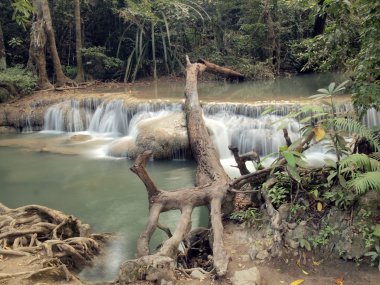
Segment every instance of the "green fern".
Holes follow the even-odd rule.
[[[374,135],[374,133],[368,128],[364,126],[359,122],[353,119],[345,118],[336,118],[332,119],[328,119],[327,122],[327,126],[332,128],[333,126],[336,129],[341,131],[359,135],[361,137],[365,137],[371,145],[376,151],[380,151],[380,145],[378,141],[378,137]]]
[[[340,173],[344,173],[348,170],[362,170],[363,172],[380,171],[380,161],[379,161],[364,154],[353,154],[346,157],[340,161]]]
[[[378,161],[380,161],[380,152],[374,152],[368,155],[368,156]]]
[[[358,175],[357,177],[349,182],[349,186],[353,188],[356,192],[358,194],[363,194],[371,190],[375,191],[380,192],[380,172],[378,171],[371,171],[373,172],[369,172],[362,174]]]

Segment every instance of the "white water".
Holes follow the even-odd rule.
[[[139,123],[150,119],[150,124],[154,124],[154,120],[182,110],[182,104],[161,103],[155,104],[148,103],[126,106],[122,100],[116,100],[104,102],[90,100],[84,101],[72,100],[55,105],[47,110],[45,117],[44,131],[85,132],[90,135],[96,140],[101,140],[105,142],[93,152],[97,156],[106,156],[108,152],[108,147],[114,142],[122,140],[133,140],[137,137]],[[221,159],[226,165],[233,164],[230,160],[232,156],[228,149],[229,145],[237,146],[242,154],[254,150],[261,156],[276,152],[285,142],[282,132],[282,128],[286,127],[293,142],[300,137],[300,130],[302,126],[296,120],[282,118],[298,106],[293,104],[272,105],[275,109],[275,115],[260,115],[268,107],[264,105],[230,104],[207,104],[203,107],[206,124]],[[312,165],[319,166],[323,164],[324,148],[320,146],[308,151],[307,156]],[[378,125],[380,121],[380,113],[370,110],[364,120],[368,126]],[[339,112],[347,112],[353,109],[350,104],[343,104],[338,107]],[[105,136],[109,139],[104,140]]]

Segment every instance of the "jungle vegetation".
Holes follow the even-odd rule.
[[[287,73],[337,71],[346,72],[352,80],[353,103],[361,110],[379,106],[379,86],[380,36],[378,32],[380,25],[380,4],[376,0],[232,0],[228,1],[214,0],[77,0],[73,1],[23,0],[4,0],[0,4],[0,69],[11,67],[31,69],[38,78],[38,88],[51,88],[52,83],[60,86],[92,80],[131,82],[143,78],[185,73],[184,60],[186,53],[192,58],[204,58],[220,65],[232,67],[252,79],[272,79]]]

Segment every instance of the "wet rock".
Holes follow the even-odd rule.
[[[269,256],[269,254],[267,250],[262,250],[258,252],[256,256],[256,259],[264,260],[265,259]]]
[[[11,127],[7,127],[1,126],[0,129],[0,134],[10,134],[17,133],[17,130],[15,128]]]
[[[252,267],[252,268],[240,271],[236,271],[231,279],[232,285],[260,285],[261,283],[261,278],[260,273],[257,267]]]
[[[185,152],[189,148],[185,118],[183,113],[175,113],[164,117],[143,121],[138,125],[139,133],[136,139],[136,145],[139,149],[148,150],[153,150],[153,159],[171,159],[176,152]]]
[[[190,153],[189,148],[187,133],[184,115],[180,113],[175,113],[164,117],[148,119],[139,123],[137,127],[138,129],[138,134],[136,138],[126,137],[116,141],[110,147],[108,151],[109,155],[117,157],[127,157],[133,159],[139,154],[146,150],[152,150],[154,159],[171,159],[175,156],[185,156]]]
[[[122,157],[135,158],[138,154],[138,150],[135,143],[132,138],[128,137],[124,137],[115,141],[109,146],[107,154],[114,157]]]

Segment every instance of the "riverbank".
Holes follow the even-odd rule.
[[[372,268],[365,264],[358,265],[351,261],[348,262],[341,259],[336,259],[327,257],[316,260],[312,253],[306,253],[305,264],[303,260],[301,264],[298,261],[305,253],[300,252],[301,256],[284,256],[281,258],[272,258],[251,260],[249,254],[251,250],[250,246],[252,242],[247,242],[249,230],[241,226],[229,222],[225,224],[224,239],[227,252],[231,257],[227,275],[223,280],[214,280],[202,273],[198,275],[198,278],[187,278],[183,274],[179,273],[176,285],[226,285],[231,284],[231,280],[236,272],[243,271],[248,269],[257,268],[260,275],[260,285],[276,285],[289,284],[296,280],[305,280],[302,284],[309,285],[332,285],[336,284],[353,285],[377,285],[380,277],[380,273],[376,268]],[[36,256],[15,256],[11,257],[3,257],[0,262],[0,284],[18,285],[21,284],[29,285],[31,281],[23,278],[28,274],[22,274],[22,272],[30,272],[43,269],[43,265]],[[75,279],[67,280],[65,274],[59,270],[45,275],[36,275],[33,280],[34,284],[40,284],[53,285],[57,284],[76,285],[90,285],[111,284],[108,282],[90,281]],[[134,284],[154,285],[154,282],[141,281]],[[8,274],[20,274],[10,278],[3,278]]]

